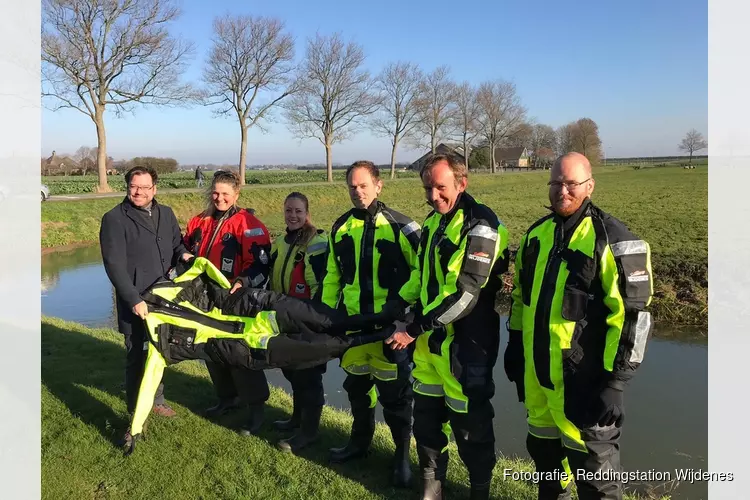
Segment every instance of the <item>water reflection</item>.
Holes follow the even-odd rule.
[[[707,340],[704,333],[695,329],[659,328],[654,339],[650,342],[645,360],[625,395],[626,420],[622,440],[622,461],[626,470],[670,472],[675,477],[675,469],[689,468],[706,470],[707,462]],[[104,271],[98,247],[94,246],[44,255],[42,259],[42,313],[96,327],[116,327],[113,289]],[[524,408],[516,399],[514,386],[506,380],[502,367],[498,365],[495,371],[496,395],[492,402],[496,410],[495,429],[498,450],[505,455],[528,457],[525,448],[526,425]],[[336,361],[330,361],[324,380],[327,404],[345,409],[350,407],[342,387],[344,373]],[[672,497],[707,498],[706,482],[679,484]],[[277,369],[268,372],[269,382],[290,391],[290,386]],[[648,486],[630,483],[626,489],[645,492]],[[382,413],[379,405],[377,416],[382,422]],[[508,332],[502,331],[503,345]]]

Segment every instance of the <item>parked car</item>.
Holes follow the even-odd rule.
[[[47,185],[42,184],[41,187],[41,201],[43,202],[47,200],[50,196],[49,189]]]

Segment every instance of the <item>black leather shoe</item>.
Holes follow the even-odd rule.
[[[234,411],[238,410],[240,406],[238,399],[239,398],[235,398],[231,400],[224,400],[220,401],[217,405],[211,407],[204,410],[204,416],[208,418],[216,418]]]

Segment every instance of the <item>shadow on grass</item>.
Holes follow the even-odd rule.
[[[94,428],[115,447],[119,445],[128,423],[124,400],[124,347],[77,331],[43,322],[41,335],[42,344],[42,382],[52,394],[66,405],[72,414],[88,425]],[[414,455],[412,439],[412,464],[413,480],[411,489],[396,489],[391,486],[391,463],[394,446],[390,439],[379,439],[377,433],[367,457],[344,464],[329,464],[328,459],[328,448],[343,445],[348,441],[350,419],[345,429],[321,422],[319,442],[300,452],[298,456],[324,466],[349,479],[360,483],[371,492],[382,497],[411,499],[419,497],[421,481]],[[214,402],[215,393],[209,380],[167,368],[164,379],[166,398],[198,414]],[[271,424],[274,420],[288,418],[290,410],[269,403],[266,407],[264,427],[257,437],[274,447],[279,439],[290,436],[273,431]],[[243,410],[214,421],[223,426],[235,429],[248,417]],[[468,498],[468,487],[448,481],[445,496]],[[97,399],[87,388],[92,388],[119,398],[114,408]],[[150,446],[147,439],[135,452]],[[151,415],[149,420],[157,418]]]

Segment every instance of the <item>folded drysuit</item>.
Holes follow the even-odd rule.
[[[255,369],[316,366],[341,356],[350,347],[384,340],[393,332],[392,323],[404,314],[397,305],[383,309],[381,313],[353,316],[311,300],[295,298],[261,289],[243,288],[229,295],[230,281],[206,258],[196,258],[189,269],[172,280],[161,280],[155,283],[142,295],[150,310],[145,320],[149,340],[146,365],[130,427],[132,442],[127,454],[131,452],[153,405],[154,397],[166,366],[185,360],[202,359],[228,366]]]

